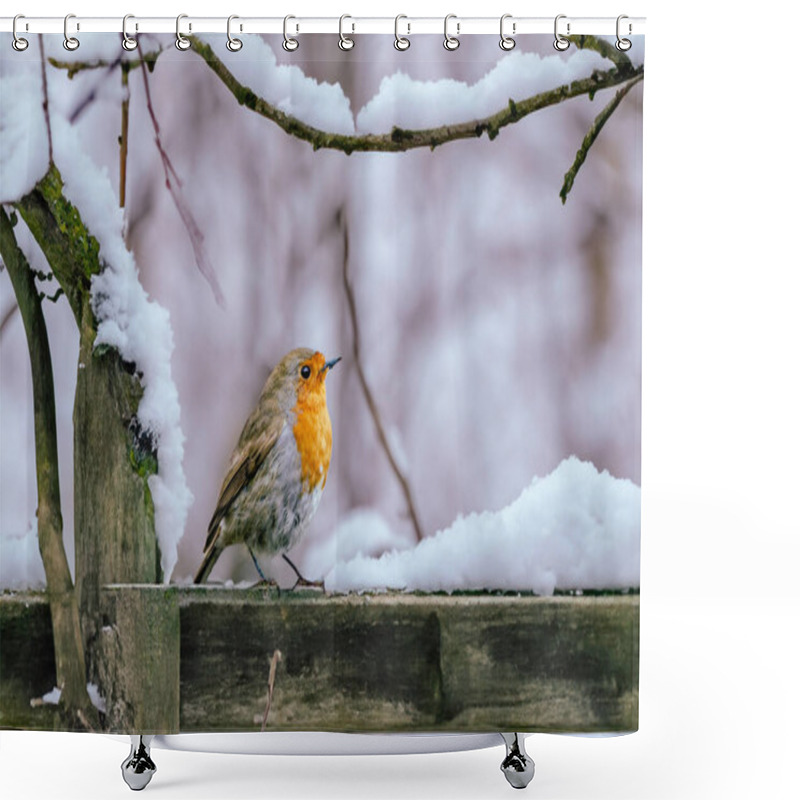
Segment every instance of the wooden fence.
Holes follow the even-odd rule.
[[[277,593],[273,590],[114,584],[101,591],[102,624],[97,644],[100,689],[106,703],[105,723],[110,731],[150,733],[260,730],[267,701],[270,662],[276,650],[280,651],[267,730],[391,731],[632,731],[638,726],[639,596],[561,597],[474,595],[463,596],[394,594],[330,596],[311,591]],[[53,729],[55,716],[52,707],[36,702],[55,682],[50,614],[44,594],[11,593],[0,596],[0,727]]]

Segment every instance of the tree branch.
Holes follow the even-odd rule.
[[[43,93],[43,108],[46,124],[48,143],[49,164],[53,164],[53,150],[52,133],[49,109],[49,103],[48,88],[44,48],[43,35],[38,33],[40,50],[42,87]]]
[[[606,71],[596,71],[590,76],[519,101],[509,100],[507,106],[490,116],[466,122],[431,129],[409,130],[395,127],[389,133],[356,135],[330,133],[315,128],[280,110],[240,83],[221,61],[210,46],[195,37],[190,37],[194,51],[203,58],[211,69],[242,105],[274,122],[288,134],[310,143],[314,149],[336,149],[349,154],[355,152],[398,152],[424,147],[434,148],[445,143],[461,139],[478,138],[485,133],[493,140],[502,128],[544,108],[581,95],[593,97],[596,92],[625,82],[643,73],[644,67],[633,67],[628,57],[603,40],[589,36],[569,37],[577,47],[593,49],[614,62],[614,66]]]
[[[0,251],[8,269],[22,318],[27,338],[33,381],[35,448],[36,454],[38,541],[45,572],[53,629],[57,682],[62,691],[61,702],[72,727],[78,720],[84,728],[97,729],[100,721],[86,690],[86,662],[77,600],[63,544],[57,442],[55,394],[47,329],[33,273],[16,241],[11,220],[0,207]]]
[[[563,184],[560,194],[562,204],[566,203],[567,196],[572,188],[576,176],[584,162],[591,147],[605,124],[632,87],[643,79],[643,75],[638,75],[625,86],[617,91],[612,99],[599,114],[590,128],[577,152],[575,160],[565,175]]]
[[[343,281],[353,332],[353,355],[360,384],[376,428],[379,440],[403,493],[410,518],[418,541],[422,541],[423,535],[408,481],[399,466],[390,446],[377,405],[366,378],[361,359],[360,338],[355,298],[349,275],[349,239],[347,222],[342,211],[339,211],[339,220],[343,231],[344,243],[343,266]]]

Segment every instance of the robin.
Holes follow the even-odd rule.
[[[209,524],[203,559],[194,583],[204,583],[225,546],[240,543],[246,544],[261,579],[266,580],[256,558],[256,551],[272,556],[280,553],[298,575],[298,582],[307,583],[286,554],[302,536],[319,503],[326,481],[332,452],[332,427],[326,401],[326,378],[329,371],[341,358],[326,361],[322,353],[299,347],[285,355],[269,376],[262,390],[257,406],[246,421],[222,485],[216,508]]]

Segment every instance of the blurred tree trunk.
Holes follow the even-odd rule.
[[[93,648],[101,627],[100,588],[109,583],[154,583],[160,578],[152,499],[146,480],[157,471],[155,443],[142,433],[136,416],[142,390],[135,365],[124,361],[115,348],[94,346],[98,326],[91,305],[91,279],[105,268],[98,243],[82,221],[78,210],[63,197],[61,177],[54,165],[36,187],[15,205],[41,248],[72,309],[81,336],[73,420],[74,430],[74,478],[76,582],[84,636],[87,646],[90,676],[97,676]]]
[[[12,220],[0,208],[0,251],[7,267],[18,304],[27,339],[32,372],[37,489],[37,530],[39,547],[45,571],[52,623],[56,661],[56,682],[61,691],[60,704],[65,713],[67,726],[95,729],[100,725],[86,688],[86,661],[76,594],[64,548],[58,464],[55,393],[48,336],[40,298],[33,274],[15,239]]]

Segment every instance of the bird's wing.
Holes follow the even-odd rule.
[[[204,552],[209,550],[215,542],[219,531],[219,525],[233,502],[264,462],[273,448],[285,423],[281,418],[277,417],[264,430],[245,447],[237,458],[232,463],[224,479],[216,508],[208,527],[208,535],[205,546]]]

